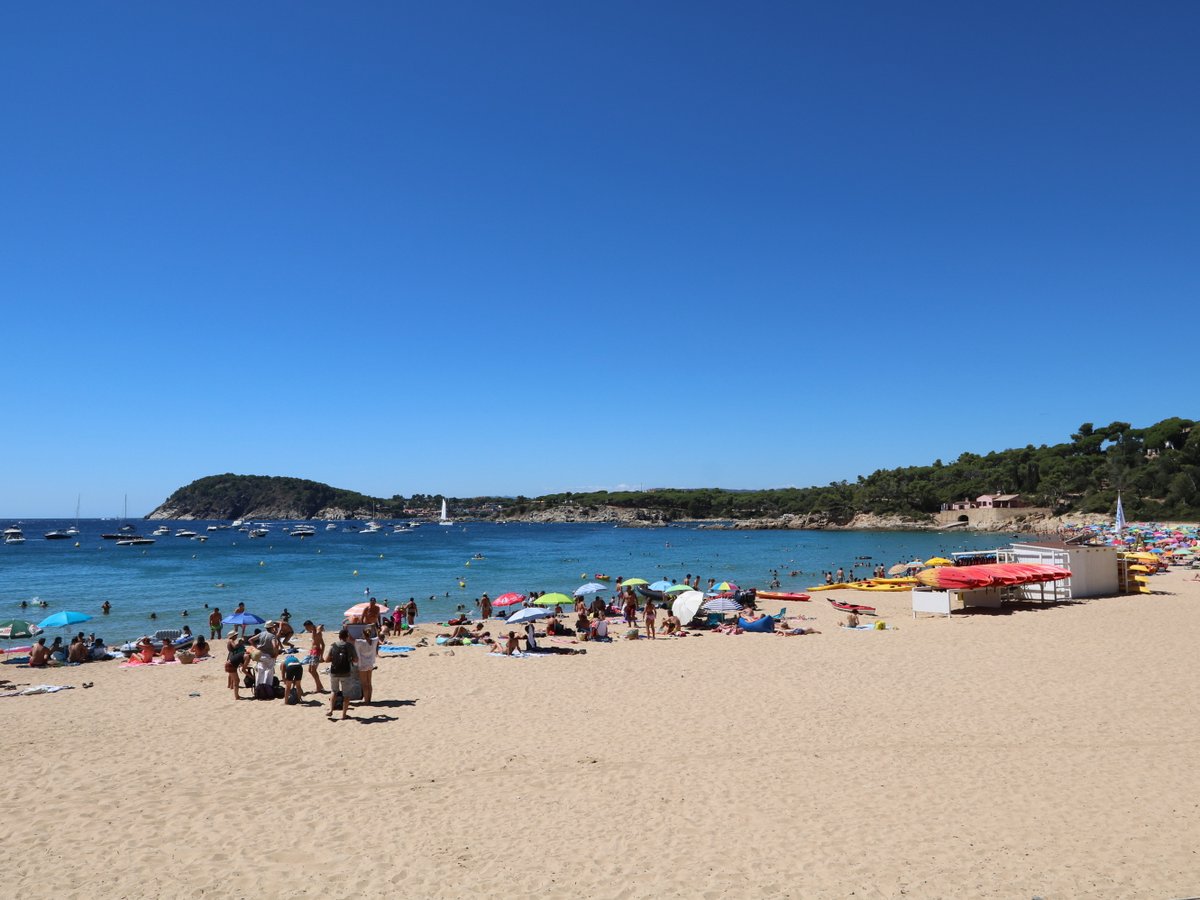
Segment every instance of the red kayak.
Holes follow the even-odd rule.
[[[807,593],[768,591],[760,590],[756,592],[756,598],[764,600],[793,601],[801,602],[811,600],[811,596]]]
[[[875,614],[876,608],[870,606],[854,604],[841,601],[830,598],[829,601],[835,609],[848,612],[861,613],[870,613]]]

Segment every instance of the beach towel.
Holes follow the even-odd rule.
[[[68,685],[51,685],[44,684],[32,686],[21,690],[14,690],[0,693],[0,697],[30,696],[40,694],[53,693],[74,688],[74,686]]]
[[[383,655],[396,654],[400,654],[414,652],[416,648],[410,646],[388,645],[383,645],[378,648],[378,653]]]
[[[129,661],[118,666],[118,668],[144,668],[168,665],[176,665],[180,664],[178,660],[166,661],[160,659],[156,659],[148,663],[142,661],[137,657],[132,657]]]
[[[875,624],[861,624],[857,626],[852,626],[842,625],[839,627],[849,630],[871,631],[882,630],[895,630],[891,627],[883,623],[879,623]],[[877,627],[877,624],[884,626],[882,627]]]
[[[512,654],[508,655],[498,652],[492,652],[487,655],[491,657],[508,658],[522,659],[547,657],[554,654],[530,653],[521,651],[517,651]]]

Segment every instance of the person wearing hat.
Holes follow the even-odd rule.
[[[273,620],[268,622],[264,625],[265,630],[252,639],[259,653],[258,664],[255,681],[256,689],[264,685],[273,688],[275,673],[275,662],[281,651],[281,646],[277,635],[278,623]]]

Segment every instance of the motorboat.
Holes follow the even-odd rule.
[[[195,537],[197,533],[188,529],[180,529],[175,532],[175,536],[178,537],[190,538]]]
[[[215,525],[209,525],[206,529],[207,531],[212,532],[219,530],[219,526]]]
[[[243,518],[238,518],[232,521],[232,528],[240,528],[245,524]]]
[[[190,539],[194,541],[202,542],[206,542],[210,537],[207,535],[195,534]]]
[[[69,539],[73,536],[65,530],[53,530],[44,534],[44,538],[47,540],[60,540]]]
[[[140,536],[138,535],[129,535],[119,538],[116,542],[117,546],[141,546],[154,544],[156,542],[154,538]]]
[[[325,531],[333,531],[337,529],[337,523],[330,522],[325,525]]]
[[[316,532],[315,527],[308,525],[296,525],[291,531],[289,535],[293,537],[304,538],[315,536]]]
[[[161,525],[151,533],[157,536],[165,536],[171,534],[171,529],[165,525]]]
[[[393,528],[393,534],[410,533],[413,529],[410,525],[404,524],[395,524]]]
[[[383,530],[381,525],[377,522],[373,521],[369,521],[360,533],[367,534],[372,534],[381,532]]]
[[[25,538],[21,529],[19,526],[13,525],[3,531],[4,544],[21,544],[25,542]]]
[[[248,536],[250,538],[260,538],[265,537],[269,534],[269,530],[262,528],[255,528],[249,531]]]

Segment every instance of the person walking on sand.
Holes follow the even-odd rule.
[[[354,645],[350,640],[349,630],[344,627],[339,631],[338,639],[329,648],[326,661],[330,663],[331,697],[331,705],[327,716],[332,719],[340,702],[343,720],[348,719],[349,701],[345,690],[351,682],[352,667],[357,665],[357,655]]]
[[[302,661],[308,666],[308,670],[316,685],[316,693],[325,692],[318,671],[318,666],[322,660],[325,648],[324,627],[316,625],[310,620],[306,620],[303,624],[304,630],[312,635],[312,640],[309,655]]]
[[[624,615],[626,624],[637,626],[636,616],[637,612],[636,597],[631,589],[627,589],[624,605]]]
[[[407,619],[407,624],[410,629],[414,626],[416,616],[418,613],[418,607],[415,598],[411,597],[405,607],[405,612]]]
[[[362,689],[362,704],[371,704],[373,697],[372,675],[375,667],[377,642],[376,633],[373,628],[365,628],[362,637],[353,641],[357,656],[357,664],[360,682]]]
[[[222,615],[219,608],[214,608],[210,614],[208,621],[210,632],[209,639],[215,639],[221,636]]]
[[[236,628],[229,631],[227,637],[227,656],[225,664],[225,670],[227,674],[227,685],[233,692],[236,701],[240,699],[239,689],[241,685],[239,670],[244,660],[245,654],[245,646],[241,639],[239,632]]]
[[[368,604],[363,611],[362,616],[362,623],[369,626],[378,627],[380,620],[380,608],[377,603],[376,598],[371,597]]]
[[[481,618],[486,619],[490,618],[492,614],[492,603],[489,596],[485,591],[480,600],[480,610]]]
[[[655,622],[657,610],[652,598],[647,598],[644,610],[644,622],[647,638],[652,639],[656,638]]]

